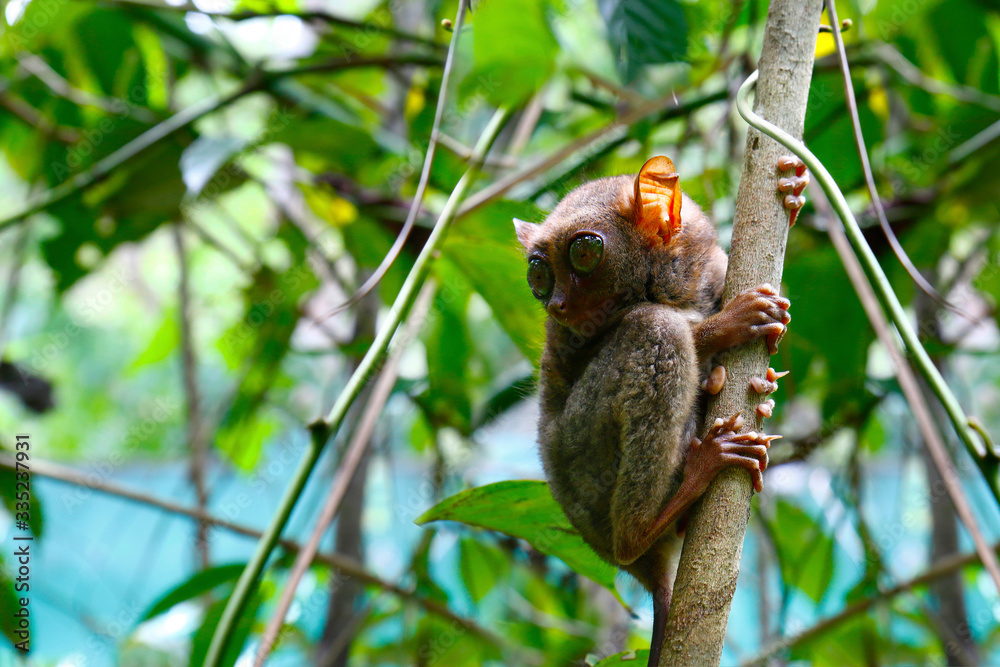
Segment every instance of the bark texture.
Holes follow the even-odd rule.
[[[749,517],[752,489],[749,472],[743,469],[730,468],[721,472],[691,512],[675,585],[659,666],[719,665],[728,617],[737,581],[744,534]],[[779,143],[751,128],[747,137],[742,175],[738,193],[724,302],[743,291],[764,283],[780,285],[789,217],[777,188],[777,158],[788,153]],[[754,106],[754,112],[801,139],[822,6],[822,0],[772,0],[768,13]],[[721,363],[727,368],[727,384],[708,406],[707,423],[742,411],[746,422],[743,431],[762,430],[762,420],[754,411],[763,398],[748,387],[751,376],[763,377],[770,362],[764,339],[724,352]]]

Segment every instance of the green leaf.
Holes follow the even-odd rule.
[[[537,387],[535,374],[531,373],[514,380],[491,395],[477,410],[472,426],[474,430],[486,426],[509,409],[534,393]]]
[[[812,518],[800,508],[780,499],[777,504],[773,533],[775,537],[777,551],[785,584],[797,587],[817,603],[821,601],[830,584],[833,574],[833,541]]]
[[[225,135],[219,137],[211,136],[201,136],[184,150],[180,160],[180,165],[183,181],[186,185],[188,197],[197,197],[215,179],[221,168],[247,146],[247,140],[241,137]],[[219,176],[215,190],[236,185],[245,181],[242,170],[231,168]]]
[[[996,48],[985,23],[983,7],[970,0],[946,0],[929,10],[927,24],[936,39],[937,46],[957,82],[973,85],[988,93],[996,93],[998,84]],[[961,39],[956,39],[956,35],[961,35]]]
[[[541,220],[543,216],[537,208],[529,204],[503,201],[493,205],[484,210],[463,218],[457,222],[442,245],[442,261],[454,265],[488,304],[503,329],[527,358],[537,366],[544,341],[544,328],[545,314],[539,303],[532,296],[525,279],[526,263],[515,236],[512,219],[516,217],[527,220]],[[439,278],[448,278],[443,269],[436,271]]]
[[[604,667],[625,666],[640,667],[646,664],[649,658],[649,650],[644,649],[636,651],[627,651],[607,657],[597,662],[593,663],[593,667]]]
[[[475,67],[462,84],[463,93],[470,97],[483,96],[496,106],[517,104],[536,92],[551,75],[554,70],[558,45],[545,17],[549,4],[535,0],[504,0],[500,2],[486,2],[477,7],[473,15],[473,27]]]
[[[43,536],[43,514],[36,490],[30,487],[30,482],[26,489],[24,479],[18,480],[16,471],[8,468],[0,468],[0,499],[13,520],[17,520],[17,513],[25,511],[17,509],[18,495],[28,491],[28,524],[32,535],[37,538]],[[19,480],[22,486],[18,486]]]
[[[687,21],[683,9],[676,0],[599,0],[599,8],[607,26],[609,42],[617,58],[619,73],[626,82],[632,81],[643,66],[683,61],[687,51]]]
[[[468,366],[472,350],[470,338],[465,319],[470,292],[458,293],[443,286],[438,289],[433,305],[434,316],[424,339],[428,368],[428,387],[417,399],[427,414],[433,426],[451,426],[468,435],[471,428],[471,400],[469,394]]]
[[[252,285],[246,290],[246,314],[217,344],[231,365],[241,364],[243,368],[238,389],[217,433],[216,446],[227,453],[238,466],[248,470],[257,462],[263,442],[275,427],[273,421],[260,417],[258,413],[268,394],[279,378],[282,362],[288,351],[291,337],[299,318],[298,304],[301,297],[317,285],[317,279],[304,261],[279,274],[265,265],[258,271]]]
[[[561,559],[574,571],[589,578],[610,591],[620,600],[614,582],[616,572],[614,567],[598,558],[566,518],[562,510],[552,497],[547,482],[526,480],[500,482],[467,490],[442,501],[418,518],[415,523],[422,525],[430,521],[447,520],[496,531],[525,540],[540,552]]]
[[[228,647],[225,654],[218,663],[220,667],[232,667],[240,655],[254,625],[255,619],[263,599],[261,594],[258,590],[249,600],[243,613],[229,638]],[[223,598],[209,608],[201,625],[193,638],[189,663],[190,667],[200,667],[204,665],[211,639],[224,611],[228,598]]]
[[[144,621],[164,613],[178,604],[209,593],[221,585],[237,581],[247,563],[234,563],[214,567],[198,572],[186,581],[180,584],[163,595],[146,610],[140,617],[140,621]]]
[[[271,137],[270,141],[287,144],[296,154],[297,158],[303,153],[320,162],[326,167],[356,177],[368,166],[379,163],[380,149],[370,133],[342,122],[326,118],[313,118],[291,122]]]
[[[460,556],[460,572],[463,580],[473,600],[478,603],[484,596],[492,590],[500,579],[504,577],[509,570],[510,563],[506,554],[497,548],[489,546],[477,540],[469,538],[464,538],[459,542]]]
[[[179,327],[175,312],[169,312],[164,317],[161,325],[155,333],[146,348],[132,363],[130,370],[134,371],[144,366],[157,363],[166,359],[177,346],[180,340]]]
[[[77,38],[91,72],[96,78],[100,88],[104,94],[129,99],[134,103],[143,104],[145,100],[136,99],[132,91],[144,91],[145,75],[136,64],[141,62],[132,34],[132,24],[123,13],[107,9],[97,9],[82,18],[77,25]],[[132,69],[132,77],[127,76]]]
[[[880,640],[878,630],[873,620],[866,615],[858,615],[831,628],[815,637],[794,646],[791,650],[790,657],[793,661],[801,660],[812,667],[863,667],[871,664],[870,651],[875,652],[884,642]]]
[[[874,334],[835,250],[829,245],[825,235],[819,236],[800,229],[790,235],[783,281],[791,298],[794,323],[779,348],[777,363],[793,371],[794,384],[782,384],[783,388],[792,388],[812,382],[826,390],[823,402],[825,420],[833,418],[841,411],[854,409],[867,394],[864,383],[868,353]]]

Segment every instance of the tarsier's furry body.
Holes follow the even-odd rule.
[[[538,433],[543,464],[553,495],[577,530],[600,557],[630,573],[653,594],[655,614],[652,665],[656,662],[672,581],[671,556],[676,553],[677,531],[671,526],[703,492],[717,472],[729,464],[750,468],[759,491],[770,436],[755,433],[736,434],[743,422],[738,416],[717,423],[698,441],[706,401],[703,382],[715,393],[724,381],[724,369],[710,373],[712,358],[719,350],[765,335],[772,350],[788,322],[788,302],[767,285],[742,293],[723,308],[721,302],[727,260],[710,221],[696,204],[681,193],[671,160],[661,157],[648,161],[638,175],[592,180],[566,196],[541,225],[514,221],[529,263],[529,286],[548,311],[546,347],[541,360],[541,417]]]

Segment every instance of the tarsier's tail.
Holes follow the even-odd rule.
[[[670,603],[672,582],[667,582],[653,592],[653,629],[648,663],[646,667],[658,667],[660,655]]]

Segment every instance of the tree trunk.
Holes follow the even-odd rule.
[[[660,665],[719,665],[730,606],[736,585],[745,530],[749,516],[752,488],[748,471],[733,466],[720,473],[691,512],[668,619]],[[727,303],[734,295],[763,283],[780,285],[789,215],[776,188],[779,175],[777,159],[788,152],[776,142],[751,128],[747,137],[742,175],[738,193],[730,257],[723,300]],[[796,137],[802,135],[822,4],[821,0],[772,0],[767,18],[754,108],[757,113]],[[763,338],[723,353],[721,363],[726,367],[728,380],[723,390],[709,404],[706,424],[742,411],[746,430],[761,430],[761,419],[754,410],[763,398],[749,389],[749,378],[766,374],[769,358]]]

